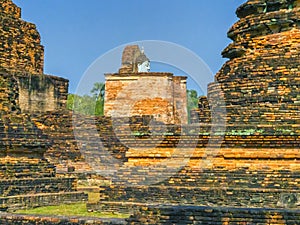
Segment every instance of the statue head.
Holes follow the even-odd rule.
[[[137,57],[136,61],[138,72],[149,72],[150,70],[150,61],[146,56],[143,51],[144,50],[142,50],[140,55]]]
[[[141,64],[138,64],[138,72],[150,72],[150,61],[146,61]]]

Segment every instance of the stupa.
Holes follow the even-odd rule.
[[[222,53],[223,57],[229,58],[215,77],[215,81],[221,85],[226,103],[227,119],[228,124],[276,125],[278,127],[289,124],[298,127],[300,120],[299,106],[300,102],[300,69],[299,65],[300,37],[299,21],[300,11],[300,1],[292,0],[249,0],[237,9],[236,13],[240,20],[229,30],[228,35],[233,41]],[[208,96],[211,102],[218,98],[220,94],[215,88],[216,83],[211,83],[208,88]]]

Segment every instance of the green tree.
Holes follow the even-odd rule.
[[[91,92],[96,100],[95,111],[95,115],[100,116],[104,115],[104,108],[105,90],[105,84],[100,82],[96,82],[93,87],[91,91]]]
[[[197,109],[198,107],[198,98],[199,98],[198,94],[196,90],[187,90],[187,102],[188,118],[189,122],[190,120],[190,111],[194,109]]]
[[[74,100],[75,96],[76,95],[72,94],[69,93],[68,95],[66,107],[68,110],[73,110],[74,106]]]
[[[86,115],[93,115],[100,116],[104,115],[104,95],[105,87],[103,83],[95,83],[93,88],[91,91],[92,96],[88,95],[84,95],[82,96],[73,94],[69,94],[68,96],[67,103],[67,109],[72,110],[73,110],[77,113],[80,113]]]
[[[69,110],[73,110],[74,112],[86,115],[94,115],[95,113],[95,99],[91,96],[87,95],[83,95],[83,96],[73,94],[69,94],[68,96],[67,107]]]
[[[196,90],[187,90],[188,103],[188,107],[191,109],[195,109],[198,108],[198,94]]]
[[[96,96],[97,101],[99,99],[104,99],[105,93],[105,84],[100,82],[96,82],[95,84],[94,82],[94,85],[91,91],[91,93],[92,93],[95,98]]]

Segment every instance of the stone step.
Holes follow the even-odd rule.
[[[132,214],[139,211],[142,207],[146,208],[150,206],[154,207],[155,206],[162,205],[162,203],[153,203],[133,202],[125,202],[105,201],[101,201],[97,203],[87,203],[87,210],[90,212],[102,212],[115,213],[128,214]],[[176,204],[173,205],[176,206]],[[173,204],[168,204],[171,205]]]
[[[75,188],[75,184],[76,182],[74,178],[58,178],[52,177],[54,178],[39,178],[35,179],[31,178],[25,179],[14,179],[0,180],[0,196],[3,197],[21,195],[29,194],[46,193],[70,192],[72,192],[76,191]]]
[[[55,166],[46,162],[41,162],[34,160],[33,159],[31,164],[29,159],[25,162],[19,162],[23,160],[21,159],[16,159],[16,162],[13,161],[0,163],[0,179],[8,179],[21,178],[19,179],[26,178],[37,178],[50,177],[54,177],[55,175]]]
[[[221,225],[228,224],[232,225],[247,224],[262,224],[272,224],[281,225],[292,224],[294,225],[299,224],[300,212],[299,210],[284,210],[269,208],[245,208],[223,207],[192,206],[157,205],[153,206],[149,205],[148,207],[143,207],[126,221],[131,225],[138,225],[142,224],[146,225],[159,224],[194,224],[217,225]]]
[[[251,207],[259,207],[282,208],[300,208],[300,191],[292,189],[274,189],[240,188],[227,188],[219,187],[215,188],[209,187],[160,186],[143,186],[125,187],[107,186],[105,187],[101,187],[99,205],[106,201],[123,202],[157,203],[164,204],[204,205],[213,206]]]
[[[267,171],[256,172],[238,171],[232,172],[204,171],[199,173],[191,171],[182,171],[177,174],[172,176],[166,181],[162,182],[162,184],[167,185],[171,185],[200,186],[198,185],[207,186],[217,186],[234,187],[271,188],[286,189],[284,188],[295,189],[300,189],[300,173],[295,172],[281,171],[273,171],[265,172]]]
[[[120,169],[112,176],[114,184],[119,185],[136,185],[149,183],[152,184],[170,186],[184,186],[195,187],[199,186],[216,187],[224,187],[255,188],[263,188],[286,189],[300,189],[300,172],[295,172],[284,170],[275,171],[275,170],[266,171],[236,170],[231,171],[221,170],[193,170],[189,168],[178,171],[173,171],[169,168],[161,166],[154,169],[151,167],[140,167],[127,167]]]
[[[3,211],[13,211],[19,209],[23,209],[39,207],[44,206],[50,206],[82,202],[86,202],[88,199],[88,195],[82,192],[62,192],[58,193],[45,193],[26,195],[21,195],[5,197],[0,197],[0,205]]]
[[[8,213],[0,213],[0,224],[11,225],[21,224],[32,225],[87,225],[123,225],[127,224],[126,219],[104,218],[96,218],[73,216],[60,216],[30,215],[24,215]]]

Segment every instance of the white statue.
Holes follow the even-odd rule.
[[[145,61],[139,64],[138,65],[138,72],[149,72],[150,70],[150,61]]]

